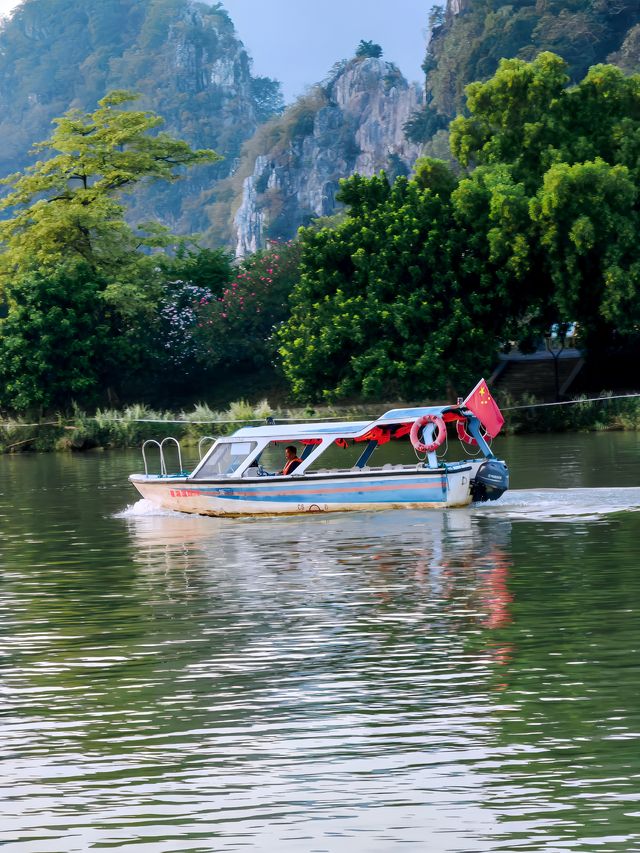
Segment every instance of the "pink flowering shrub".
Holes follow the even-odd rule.
[[[159,326],[157,341],[160,348],[159,361],[163,365],[179,369],[179,375],[183,377],[201,369],[198,363],[198,347],[193,334],[198,322],[196,306],[209,302],[225,289],[234,271],[231,254],[219,249],[214,250],[195,247],[180,247],[174,257],[165,257],[162,262],[162,270],[165,280],[165,292],[160,302],[158,314]]]
[[[218,296],[199,300],[194,304],[195,322],[193,334],[200,360],[207,364],[234,365],[239,364],[260,365],[271,362],[276,349],[272,341],[273,331],[289,317],[289,296],[298,278],[299,248],[297,242],[276,243],[244,260],[235,268],[234,276]]]

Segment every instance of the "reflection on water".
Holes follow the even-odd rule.
[[[160,512],[134,497],[121,486],[133,456],[0,459],[2,728],[1,841],[9,851],[37,853],[100,849],[177,850],[391,851],[408,846],[420,851],[628,851],[640,849],[637,672],[639,585],[637,568],[640,490],[627,479],[624,493],[603,481],[586,490],[584,472],[564,490],[552,493],[525,479],[494,506],[444,512],[393,512],[237,520],[203,518]]]

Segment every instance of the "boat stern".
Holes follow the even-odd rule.
[[[509,471],[505,462],[492,458],[480,464],[471,482],[471,494],[473,502],[479,502],[494,501],[501,497],[509,487]]]

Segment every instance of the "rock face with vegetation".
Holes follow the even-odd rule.
[[[235,217],[237,255],[243,256],[263,246],[266,240],[287,239],[295,235],[298,228],[315,218],[331,216],[337,209],[336,195],[340,180],[355,173],[370,176],[384,169],[390,177],[409,174],[419,153],[419,146],[407,140],[403,128],[410,115],[422,105],[423,95],[417,86],[409,84],[395,66],[374,55],[362,55],[337,66],[328,81],[300,99],[281,116],[267,123],[245,147],[239,172],[235,179],[235,190],[242,198]]]
[[[408,126],[409,136],[416,141],[431,141],[429,152],[446,157],[445,131],[450,121],[464,108],[464,88],[475,80],[486,80],[494,74],[501,58],[518,58],[530,61],[543,51],[553,51],[568,63],[571,78],[575,83],[585,75],[589,67],[598,63],[613,62],[629,73],[640,70],[640,7],[637,0],[517,0],[447,0],[446,6],[434,6],[431,11],[431,35],[424,65],[426,76],[426,106],[413,116]]]
[[[259,123],[279,111],[281,99],[277,82],[251,74],[251,62],[235,32],[233,23],[220,4],[207,5],[189,0],[24,0],[0,29],[0,175],[17,171],[32,161],[28,154],[32,144],[49,136],[52,119],[73,107],[90,111],[110,90],[127,89],[142,94],[141,105],[165,117],[165,128],[196,146],[213,148],[225,158],[177,186],[170,185],[151,194],[136,194],[133,216],[155,218],[185,234],[208,226],[203,210],[212,200],[212,185],[233,171],[242,143],[253,134]]]

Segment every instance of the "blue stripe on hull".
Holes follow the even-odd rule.
[[[338,481],[320,486],[316,483],[282,482],[273,486],[261,486],[256,487],[240,484],[236,487],[219,487],[205,486],[197,487],[195,482],[187,491],[188,495],[208,496],[233,501],[257,501],[267,503],[293,503],[354,504],[444,502],[447,498],[446,482],[444,478],[431,478],[418,483],[414,480],[372,481],[361,482],[356,485]],[[186,496],[177,488],[175,496]]]

